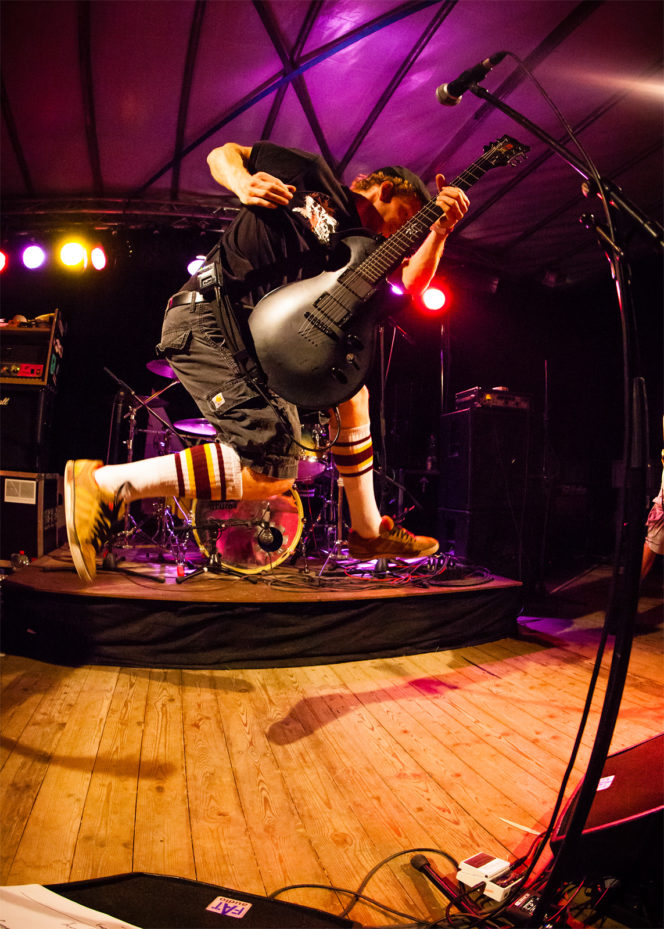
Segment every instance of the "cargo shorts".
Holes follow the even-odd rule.
[[[297,407],[265,388],[271,402],[267,401],[244,374],[233,357],[219,328],[213,308],[209,303],[199,302],[167,308],[157,352],[166,358],[180,381],[196,403],[201,413],[216,429],[218,440],[236,449],[243,465],[261,474],[282,479],[296,479],[298,465],[298,448],[293,439],[301,442],[301,430]]]

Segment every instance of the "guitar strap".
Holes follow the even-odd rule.
[[[226,343],[243,376],[273,409],[287,429],[292,433],[288,420],[270,393],[263,373],[254,357],[247,349],[237,317],[231,301],[223,282],[223,271],[218,256],[218,251],[213,251],[208,257],[197,273],[198,281],[198,290],[213,308],[218,326],[226,339]],[[292,435],[293,442],[298,445],[302,444]]]
[[[198,271],[198,290],[213,308],[219,329],[224,335],[228,347],[235,361],[242,372],[252,383],[264,379],[256,360],[248,351],[231,301],[223,282],[223,271],[216,251],[212,253]]]

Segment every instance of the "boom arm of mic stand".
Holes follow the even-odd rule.
[[[473,84],[469,89],[475,95],[500,110],[524,128],[533,134],[559,155],[588,182],[590,192],[596,189],[596,180],[583,162],[536,124],[478,84]],[[632,218],[654,241],[660,248],[664,249],[664,229],[657,223],[649,218],[633,203],[629,200],[615,184],[602,177],[600,181],[605,192],[610,195],[611,204]]]
[[[547,883],[542,890],[539,903],[526,926],[540,927],[553,898],[568,876],[570,869],[570,860],[579,841],[593,802],[608,753],[621,701],[628,668],[638,596],[639,576],[643,530],[638,515],[639,503],[645,501],[647,451],[645,410],[646,406],[645,383],[636,373],[637,344],[628,265],[618,254],[614,253],[611,264],[614,271],[618,302],[621,313],[623,348],[624,428],[624,482],[619,521],[624,528],[614,561],[613,587],[609,600],[602,640],[607,636],[609,616],[613,613],[614,623],[619,607],[624,611],[623,622],[617,626],[610,672],[595,738],[586,772],[565,837],[555,857]],[[499,109],[541,140],[587,180],[591,177],[585,165],[539,127],[476,83],[470,89],[477,96]],[[664,240],[650,221],[639,220],[641,227],[662,245]],[[621,207],[623,196],[614,196],[614,190],[606,183],[614,206]],[[639,218],[639,211],[630,205],[627,211],[633,218]],[[624,568],[624,577],[620,578],[620,568]],[[621,585],[620,597],[616,592]]]

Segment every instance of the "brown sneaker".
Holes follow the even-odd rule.
[[[348,540],[349,555],[355,558],[424,557],[435,554],[439,547],[438,541],[430,537],[414,535],[401,527],[395,525],[391,517],[383,515],[378,537],[366,539],[351,529]]]
[[[94,471],[102,465],[101,461],[84,460],[68,461],[65,469],[64,490],[65,514],[68,540],[73,561],[80,579],[87,584],[92,584],[96,575],[96,556],[111,534],[111,527],[114,516],[114,499],[103,493],[94,479]]]

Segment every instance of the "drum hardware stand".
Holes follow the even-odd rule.
[[[325,572],[329,563],[331,563],[333,567],[337,566],[339,557],[341,556],[344,545],[343,536],[343,479],[341,475],[337,475],[336,523],[335,541],[332,547],[328,553],[327,557],[321,568],[318,576],[321,577]]]
[[[231,519],[229,520],[214,520],[196,525],[189,525],[186,531],[205,530],[210,530],[215,533],[215,544],[214,551],[208,554],[205,563],[186,575],[176,577],[176,583],[181,584],[197,576],[208,573],[219,575],[225,574],[246,579],[255,582],[255,578],[236,570],[223,563],[221,554],[216,547],[216,542],[225,529],[238,526],[257,527],[263,525],[263,520],[256,521]]]
[[[136,430],[136,418],[138,410],[143,407],[162,424],[166,432],[166,443],[170,442],[170,436],[178,437],[176,430],[155,410],[150,407],[150,403],[179,381],[174,380],[145,399],[139,397],[131,387],[108,368],[104,367],[104,371],[126,392],[125,397],[130,408],[123,418],[129,421],[128,435],[125,442],[127,463],[133,462],[134,441]],[[123,530],[116,534],[115,538],[124,537],[124,549],[129,548],[129,540],[138,531],[144,531],[138,525],[131,514],[129,504],[126,504]],[[162,521],[159,531],[164,532],[164,526]],[[155,541],[145,534],[150,541]]]

